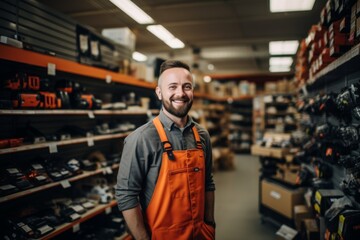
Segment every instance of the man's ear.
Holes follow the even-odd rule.
[[[160,88],[157,86],[155,90],[159,100],[162,100],[162,97]]]

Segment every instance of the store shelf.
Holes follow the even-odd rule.
[[[220,102],[231,102],[244,100],[248,99],[252,99],[253,97],[254,96],[247,95],[239,97],[233,97],[229,96],[223,97],[218,97],[211,95],[208,94],[195,92],[194,95],[197,98],[207,99],[208,100]]]
[[[149,111],[152,113],[159,110],[147,110],[143,109],[135,110],[63,110],[55,109],[53,110],[0,110],[0,114],[3,115],[86,115],[90,116],[94,115],[146,115]]]
[[[105,140],[120,138],[125,138],[131,132],[126,132],[128,133],[121,133],[108,135],[104,135],[88,137],[74,139],[66,140],[51,142],[47,142],[36,144],[32,144],[24,145],[17,147],[2,149],[0,149],[0,155],[5,154],[19,152],[38,149],[49,148],[49,152],[52,153],[57,151],[57,147],[60,146],[70,145],[75,144],[84,143],[88,143],[89,146],[93,145],[94,141],[98,141]]]
[[[320,71],[313,77],[307,80],[307,84],[308,88],[312,88],[329,82],[345,75],[353,72],[359,70],[360,52],[360,44],[357,44],[344,54]]]
[[[98,68],[84,65],[78,63],[63,59],[30,51],[9,46],[0,44],[0,59],[26,64],[34,66],[47,68],[49,63],[51,64],[55,64],[56,68],[56,71],[60,71],[73,74],[80,75],[100,80],[109,82],[109,81],[138,87],[151,89],[155,89],[156,84],[139,80],[131,76],[126,75]]]
[[[100,214],[117,205],[117,204],[116,200],[114,200],[107,204],[102,204],[88,211],[84,214],[81,215],[81,218],[75,221],[70,223],[66,223],[59,226],[53,231],[47,235],[39,239],[43,240],[47,240],[52,238],[60,234],[77,226],[81,223],[86,221]]]
[[[290,112],[282,111],[283,112],[271,113],[267,112],[266,115],[269,116],[284,116],[296,114],[294,112]]]
[[[105,174],[110,174],[111,172],[119,167],[119,164],[115,164],[111,167],[101,168],[94,171],[84,171],[83,173],[70,178],[59,181],[58,182],[54,182],[29,189],[9,195],[2,197],[0,197],[0,203],[2,203],[17,199],[23,197],[30,195],[34,193],[38,192],[52,188],[65,184],[67,184],[67,182],[75,182],[80,180],[86,178],[97,175],[102,173]]]

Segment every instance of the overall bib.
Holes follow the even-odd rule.
[[[163,127],[157,116],[153,121],[159,135],[165,151],[162,156],[162,162],[158,178],[153,195],[145,214],[145,221],[151,232],[151,240],[211,240],[215,238],[215,232],[214,228],[204,223],[205,185],[205,163],[204,154],[198,133],[195,126],[191,127],[196,141],[196,148],[187,150],[173,150],[171,144],[168,140]]]

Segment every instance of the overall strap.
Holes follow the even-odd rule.
[[[193,133],[195,138],[196,144],[196,148],[199,149],[203,149],[202,146],[199,134],[195,126],[195,124],[192,128]]]
[[[175,160],[175,156],[173,154],[173,149],[171,143],[169,142],[164,129],[160,120],[158,116],[153,119],[153,122],[156,128],[165,151],[166,151],[168,156],[170,160]]]

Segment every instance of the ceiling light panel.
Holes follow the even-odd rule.
[[[302,11],[307,11],[312,10],[315,0],[270,0],[270,11],[274,13],[277,12],[283,12]]]
[[[151,26],[147,26],[147,30],[167,44],[169,46],[172,48],[176,49],[177,48],[184,48],[185,46],[185,45],[182,41],[177,38],[175,38],[173,34],[172,34],[165,28],[161,25],[149,25]]]
[[[139,62],[143,62],[147,60],[147,56],[139,52],[136,51],[132,53],[132,58],[137,61]]]
[[[291,68],[290,70],[290,67],[284,66],[270,66],[269,69],[270,72],[290,72]]]
[[[273,41],[269,43],[269,53],[272,55],[280,55],[295,54],[298,48],[299,42],[300,41],[295,40],[293,41]]]
[[[271,57],[269,60],[269,65],[272,66],[291,66],[293,62],[293,61],[292,57]]]
[[[147,14],[130,0],[110,0],[112,3],[128,15],[133,19],[140,24],[150,24],[154,23],[154,20]]]

